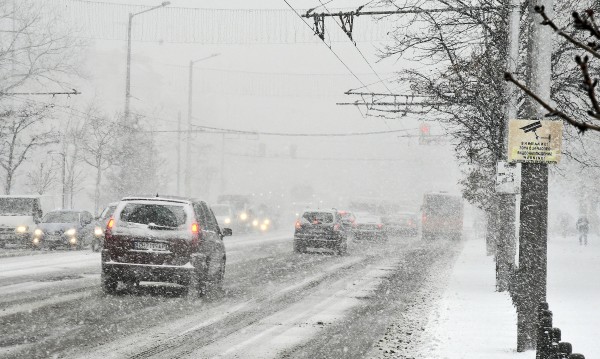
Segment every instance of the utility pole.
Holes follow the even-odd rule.
[[[547,232],[548,210],[548,169],[547,164],[529,163],[522,163],[522,179],[520,213],[518,291],[517,303],[518,317],[517,352],[535,349],[536,345],[537,317],[537,310],[539,303],[546,301],[547,276]],[[552,41],[547,41],[553,34],[549,27],[541,25],[541,19],[534,10],[534,6],[544,6],[548,15],[553,17],[553,0],[538,0],[529,2],[529,29],[527,82],[530,89],[546,102],[550,100],[551,58],[552,50]],[[533,99],[529,99],[527,112],[530,118],[541,118],[545,114],[541,107]]]
[[[159,5],[146,9],[136,13],[129,13],[128,17],[127,50],[126,78],[125,104],[124,113],[125,120],[128,121],[130,114],[130,99],[131,95],[130,90],[131,66],[131,53],[132,21],[134,16],[138,15],[160,8],[168,6],[171,3],[168,1],[164,1]]]
[[[193,73],[193,61],[190,61],[189,66],[188,93],[188,129],[186,135],[186,167],[184,181],[184,186],[185,196],[190,196],[191,188],[191,168],[190,164],[191,160],[191,153],[190,155],[191,147],[192,118],[192,113]]]
[[[180,186],[181,181],[180,177],[181,173],[181,111],[179,111],[178,114],[177,138],[177,147],[176,145],[177,153],[177,171],[176,180],[177,182],[176,187],[176,191],[177,195],[181,195]]]
[[[191,147],[192,119],[193,99],[193,67],[195,63],[209,59],[220,55],[219,52],[203,58],[196,60],[192,60],[189,62],[188,87],[188,128],[186,136],[186,167],[184,179],[184,186],[185,196],[190,196],[191,192]]]
[[[498,232],[496,252],[496,263],[497,267],[496,276],[496,288],[500,292],[509,290],[509,283],[512,272],[515,266],[516,244],[515,222],[516,218],[516,194],[504,194],[498,193],[499,204],[498,213]],[[516,70],[519,59],[520,8],[520,4],[521,0],[510,0],[508,38],[506,71],[513,74]],[[506,115],[503,124],[503,149],[502,158],[505,162],[508,158],[508,129],[509,119],[517,119],[517,113],[518,99],[515,86],[507,81],[506,86],[506,94],[507,102],[505,111]]]

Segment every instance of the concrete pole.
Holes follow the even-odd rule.
[[[522,168],[522,177],[520,215],[519,248],[519,271],[517,341],[517,352],[536,349],[537,311],[539,303],[546,301],[547,276],[547,233],[548,211],[548,168],[546,164],[523,163]],[[548,15],[553,18],[553,0],[536,0],[529,3],[529,22],[530,36],[528,46],[528,63],[527,86],[542,99],[546,101],[550,101],[551,60],[553,33],[549,27],[541,25],[541,18],[533,9],[535,5],[544,6]],[[533,118],[542,118],[545,113],[543,108],[532,99],[528,99],[528,117]]]
[[[176,192],[178,196],[181,195],[180,185],[181,181],[181,126],[181,113],[179,110],[178,115],[177,137],[177,147],[176,145],[177,153],[177,167],[176,182],[177,180],[176,187]]]
[[[193,66],[194,62],[190,60],[189,67],[188,92],[188,129],[186,135],[186,161],[185,168],[184,186],[185,196],[191,196],[191,142],[192,120],[192,104],[193,82]]]
[[[498,245],[496,253],[496,263],[497,267],[496,278],[496,287],[499,292],[508,290],[512,271],[515,266],[516,244],[515,222],[516,212],[516,195],[510,194],[498,194],[498,198],[500,203],[499,220],[499,232]],[[520,11],[520,4],[521,0],[510,0],[510,6],[507,51],[507,72],[511,73],[515,73],[518,65],[519,57]],[[504,133],[503,154],[502,160],[506,161],[508,158],[508,126],[509,120],[517,118],[518,95],[516,87],[512,83],[506,82],[506,94],[507,102],[505,111],[506,115],[503,128]]]
[[[130,89],[130,83],[131,61],[131,40],[132,24],[133,14],[129,12],[128,25],[128,30],[127,51],[127,55],[126,78],[126,83],[125,100],[124,117],[127,125],[129,125],[128,121],[130,113],[130,96],[131,98]]]

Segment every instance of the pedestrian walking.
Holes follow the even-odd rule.
[[[579,244],[582,245],[586,245],[587,247],[588,242],[587,235],[588,237],[589,226],[589,222],[587,218],[588,217],[582,216],[577,220],[576,225],[576,227],[578,231],[579,235]]]

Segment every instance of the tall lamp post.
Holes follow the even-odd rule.
[[[53,154],[57,154],[62,156],[62,204],[61,208],[66,210],[66,160],[66,156],[64,152],[60,152],[51,151],[47,152],[47,153],[51,155]]]
[[[124,112],[125,120],[129,120],[130,110],[130,99],[131,95],[130,90],[130,78],[131,56],[131,45],[132,23],[133,17],[156,9],[168,6],[170,3],[170,1],[164,1],[159,5],[152,7],[136,13],[129,13],[128,26],[128,37],[127,60],[126,87],[125,102],[125,107]]]
[[[186,138],[186,166],[184,182],[185,195],[190,197],[191,187],[191,164],[190,166],[191,156],[190,152],[191,150],[191,142],[192,120],[192,104],[193,82],[193,64],[215,57],[220,55],[220,53],[215,53],[200,59],[190,61],[189,66],[188,94],[188,128]]]

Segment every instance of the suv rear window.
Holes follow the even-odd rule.
[[[333,223],[334,219],[334,217],[332,213],[328,212],[305,212],[302,217],[311,223]]]
[[[186,219],[187,217],[183,206],[173,205],[150,204],[132,203],[128,203],[121,212],[120,217],[121,220],[132,223],[144,224],[148,224],[152,223],[159,226],[172,227],[177,227],[186,223]]]

